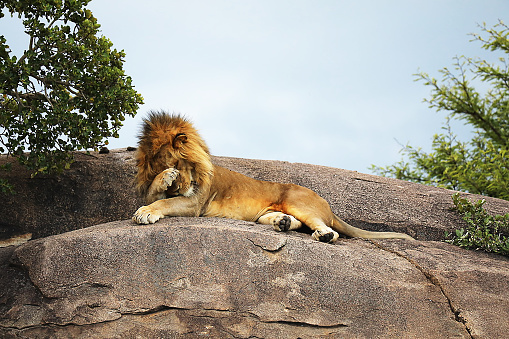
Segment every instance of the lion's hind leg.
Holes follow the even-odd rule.
[[[339,238],[339,234],[336,232],[331,228],[326,225],[320,220],[314,220],[313,222],[309,222],[307,225],[314,231],[312,235],[312,237],[316,240],[323,242],[330,243],[334,243]]]
[[[298,229],[302,227],[302,223],[291,215],[285,214],[281,212],[268,212],[260,217],[257,221],[262,224],[271,225],[273,226],[274,230],[279,231],[285,231],[294,230]]]
[[[322,198],[316,193],[309,189],[296,185],[288,184],[284,197],[282,197],[283,205],[282,211],[293,216],[313,231],[312,237],[316,240],[328,243],[333,243],[339,238],[339,234],[331,228],[333,221],[332,217],[333,215],[328,202]]]
[[[339,238],[339,234],[330,227],[324,222],[324,218],[314,215],[310,212],[309,212],[304,208],[294,208],[289,208],[288,213],[290,213],[300,220],[304,224],[310,228],[313,232],[312,237],[320,242],[333,243]]]

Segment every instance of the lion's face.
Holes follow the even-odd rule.
[[[174,156],[175,152],[172,151],[170,145],[163,145],[160,150],[156,152],[154,156],[147,158],[150,163],[150,167],[154,170],[155,173],[159,173],[168,168],[176,168],[179,161],[179,159]]]
[[[174,193],[176,189],[178,194],[187,195],[193,193],[193,186],[209,186],[213,168],[209,154],[208,147],[188,120],[178,115],[172,115],[162,112],[152,112],[144,123],[137,154],[137,161],[138,173],[136,177],[137,185],[141,194],[145,194],[155,176],[169,168],[174,168],[178,170],[179,174],[172,188]]]
[[[144,155],[144,159],[155,174],[159,173],[168,168],[177,168],[178,163],[183,161],[185,157],[185,144],[187,141],[187,136],[183,133],[176,134],[166,130],[156,130],[151,132],[147,142],[140,145],[140,152]]]
[[[174,183],[168,190],[173,194],[179,194],[189,196],[193,194],[194,167],[188,160],[184,158],[185,150],[185,135],[182,134],[177,137],[173,141],[162,146],[158,152],[150,159],[152,167],[155,173],[159,173],[169,168],[173,168],[178,170],[179,174]]]

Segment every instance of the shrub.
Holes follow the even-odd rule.
[[[467,223],[467,227],[456,230],[454,234],[445,234],[448,239],[446,241],[455,245],[468,249],[483,250],[489,252],[497,253],[509,256],[509,214],[491,216],[483,207],[486,200],[482,199],[472,203],[467,199],[461,197],[459,193],[453,194],[453,200],[456,209]]]

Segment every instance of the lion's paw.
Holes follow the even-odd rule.
[[[316,240],[321,241],[319,242],[333,243],[339,238],[339,234],[331,229],[324,231],[316,230],[312,235],[312,237]]]
[[[149,206],[142,206],[137,210],[132,218],[133,221],[139,224],[151,224],[156,222],[160,219],[165,217],[163,214],[157,210],[156,210]]]
[[[273,226],[276,231],[281,231],[285,232],[289,230],[291,225],[291,218],[287,215],[282,215],[275,218],[274,218],[273,222]]]
[[[173,168],[168,168],[162,172],[162,178],[161,176],[162,184],[167,187],[171,186],[176,179],[179,174],[179,172],[177,169]]]

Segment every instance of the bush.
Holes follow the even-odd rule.
[[[485,200],[479,200],[473,203],[465,198],[461,198],[459,193],[454,193],[453,199],[456,209],[467,223],[467,227],[456,230],[454,234],[445,234],[449,240],[445,241],[467,249],[484,250],[509,256],[509,214],[492,216],[483,208]]]

